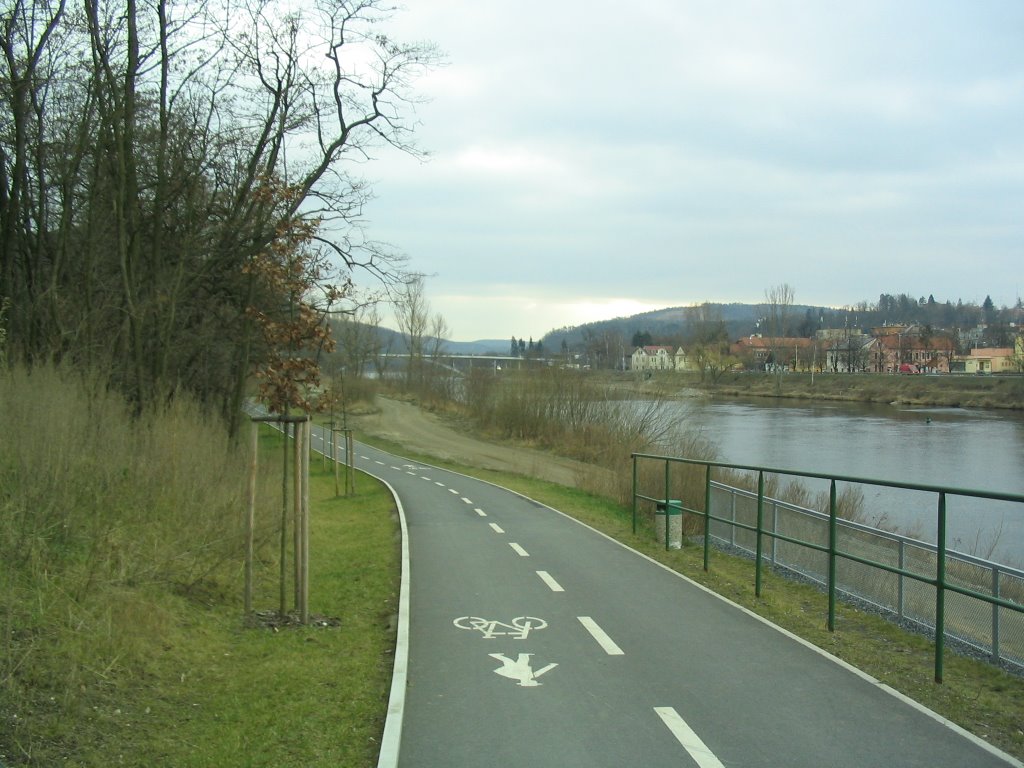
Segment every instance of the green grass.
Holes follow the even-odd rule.
[[[143,649],[132,676],[111,670],[104,685],[102,670],[95,670],[95,681],[70,706],[49,696],[4,704],[4,743],[4,765],[133,766],[375,766],[387,705],[394,637],[392,615],[397,607],[398,553],[392,499],[384,487],[369,477],[359,476],[359,495],[351,499],[333,498],[333,478],[315,469],[311,471],[310,610],[314,616],[340,620],[339,626],[246,627],[241,610],[241,572],[236,599],[219,599],[212,605],[164,593],[138,597],[115,623],[119,628],[160,621],[160,644]],[[273,610],[277,599],[276,570],[268,564],[262,570],[256,608]]]
[[[357,497],[335,499],[333,476],[311,461],[310,609],[314,615],[339,619],[337,627],[247,627],[241,614],[242,571],[237,549],[225,548],[217,520],[242,508],[245,464],[216,463],[217,447],[200,450],[197,441],[205,428],[202,418],[160,424],[146,444],[156,452],[129,472],[141,448],[131,444],[115,411],[103,411],[102,441],[89,443],[94,426],[74,423],[86,409],[36,376],[15,399],[0,379],[0,403],[10,415],[39,413],[31,397],[46,396],[46,414],[14,424],[22,437],[14,450],[0,452],[0,539],[7,567],[0,570],[0,761],[3,765],[132,766],[374,766],[390,684],[397,598],[399,545],[393,502],[383,487],[364,474],[357,477]],[[932,644],[877,618],[841,606],[836,633],[825,630],[826,600],[819,591],[768,574],[762,599],[754,598],[752,562],[714,553],[710,573],[703,573],[699,547],[664,552],[646,529],[634,536],[628,510],[602,497],[532,479],[418,457],[400,446],[383,444],[388,450],[499,483],[568,513],[830,651],[1018,757],[1024,757],[1024,681],[989,666],[948,654],[945,685],[932,684]],[[275,523],[279,489],[279,453],[261,448],[266,468],[262,494],[256,609],[272,612],[277,604]],[[191,525],[183,549],[174,547],[175,529]],[[272,449],[280,438],[267,435],[262,445]],[[45,514],[27,515],[49,499]]]
[[[934,646],[927,638],[907,632],[881,617],[839,604],[835,633],[827,630],[827,597],[819,590],[767,572],[764,577],[761,598],[754,595],[754,564],[749,560],[712,551],[709,572],[703,571],[703,549],[689,542],[680,550],[667,551],[654,541],[653,532],[644,524],[633,534],[631,510],[599,496],[535,479],[435,460],[386,441],[361,435],[362,439],[398,454],[461,472],[510,488],[572,516],[801,637],[917,701],[1017,758],[1024,758],[1024,679],[985,663],[946,652],[943,684],[934,684]]]
[[[298,766],[321,765],[368,766],[375,765],[390,681],[393,640],[392,615],[397,605],[398,554],[391,497],[381,485],[367,477],[359,477],[359,495],[351,499],[333,498],[333,478],[317,469],[314,461],[311,470],[310,610],[314,617],[340,618],[340,626],[291,626],[277,630],[265,627],[243,628],[237,610],[201,612],[176,653],[178,668],[168,669],[154,682],[153,693],[162,706],[149,718],[141,717],[135,729],[143,734],[133,765],[218,766]],[[273,610],[277,599],[277,581],[267,572],[256,600],[257,609]]]
[[[161,414],[150,424],[131,419],[125,408],[105,396],[80,392],[79,379],[37,369],[30,375],[0,375],[0,409],[10,415],[18,441],[0,441],[0,719],[0,766],[69,766],[374,766],[390,685],[399,574],[399,546],[393,500],[382,484],[359,476],[357,497],[335,498],[333,477],[311,462],[310,610],[316,616],[332,618],[328,626],[249,626],[242,612],[242,520],[247,472],[244,451],[227,451],[222,433],[201,414],[189,411]],[[275,525],[280,504],[280,452],[261,449],[265,469],[260,489],[256,609],[274,613],[278,596]],[[280,447],[280,438],[270,433],[261,441],[266,448]]]

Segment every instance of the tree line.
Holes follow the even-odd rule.
[[[915,298],[905,293],[892,294],[882,293],[877,302],[864,301],[852,306],[838,308],[809,306],[777,301],[743,305],[707,302],[645,314],[634,318],[620,318],[554,331],[544,336],[543,343],[550,347],[560,346],[596,369],[620,367],[637,347],[656,345],[683,347],[696,356],[749,335],[810,338],[823,329],[858,329],[865,331],[888,324],[919,324],[929,333],[948,333],[985,326],[980,336],[985,346],[1011,347],[1016,330],[1024,319],[1024,307],[1019,299],[1013,307],[997,307],[989,296],[981,303],[959,300],[936,301],[933,296]]]
[[[361,217],[371,191],[356,171],[375,151],[388,146],[416,154],[410,119],[414,79],[439,60],[431,44],[398,44],[382,32],[389,5],[378,0],[313,1],[299,12],[277,0],[244,0],[240,4],[123,1],[5,0],[0,15],[0,317],[8,362],[56,361],[100,372],[141,411],[186,390],[236,423],[248,382],[255,371],[280,402],[300,397],[284,382],[316,376],[300,359],[330,344],[322,322],[327,312],[349,312],[408,282],[404,258],[366,236]]]

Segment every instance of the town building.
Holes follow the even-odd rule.
[[[984,374],[1019,372],[1018,359],[1013,348],[972,348],[969,355],[962,358],[965,373]]]
[[[784,370],[798,370],[802,368],[809,369],[815,356],[815,344],[813,339],[800,337],[768,338],[758,335],[754,335],[740,339],[730,346],[730,354],[737,358],[747,369],[764,370],[775,370],[777,366]]]
[[[671,346],[639,346],[633,353],[631,359],[631,370],[646,371],[652,371],[677,370],[676,362],[677,352]],[[681,348],[677,351],[685,358],[685,354]]]

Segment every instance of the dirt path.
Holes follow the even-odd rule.
[[[378,397],[375,403],[379,412],[353,418],[356,427],[369,434],[393,441],[421,453],[478,467],[511,472],[574,487],[587,471],[594,471],[582,463],[540,451],[494,444],[467,436],[448,426],[438,417],[408,403]]]

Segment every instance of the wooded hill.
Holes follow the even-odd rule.
[[[985,326],[979,341],[988,346],[1012,346],[1012,339],[1024,319],[1024,309],[1020,301],[1012,308],[996,308],[988,298],[981,305],[959,301],[936,302],[933,297],[915,299],[906,294],[882,294],[875,304],[863,302],[853,307],[838,308],[796,304],[785,308],[782,328],[778,329],[779,336],[811,337],[821,329],[858,329],[865,332],[884,325],[914,323],[929,327],[935,333],[946,332],[955,337],[957,331]],[[765,331],[770,308],[766,304],[706,303],[687,307],[675,307],[555,330],[543,337],[544,348],[551,353],[564,349],[574,352],[596,349],[617,350],[612,356],[631,353],[633,348],[645,344],[688,345],[698,336],[712,332],[730,341]]]

